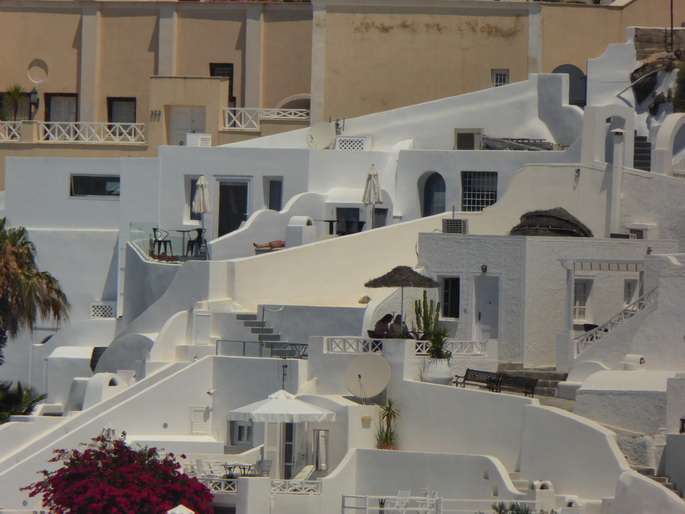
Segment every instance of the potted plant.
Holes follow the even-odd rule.
[[[396,402],[388,398],[385,403],[380,406],[380,425],[376,436],[377,448],[382,449],[397,449],[397,434],[395,428],[395,424],[400,413]]]
[[[430,334],[430,345],[427,349],[429,360],[426,372],[424,374],[424,380],[428,382],[448,385],[452,383],[454,376],[449,364],[449,362],[452,356],[452,352],[447,347],[447,338],[449,334],[449,330],[445,327],[435,327]]]

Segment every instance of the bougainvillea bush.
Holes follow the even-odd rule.
[[[196,479],[179,472],[181,466],[170,452],[165,458],[160,457],[156,448],[132,448],[125,443],[125,433],[119,439],[105,433],[93,439],[83,451],[58,449],[50,462],[59,462],[63,465],[55,471],[41,471],[44,479],[22,489],[30,491],[30,497],[42,495],[44,507],[49,507],[52,513],[113,513],[163,513],[181,504],[198,513],[213,513],[211,505],[213,497],[209,489]]]

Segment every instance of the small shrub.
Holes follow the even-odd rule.
[[[673,100],[673,106],[674,112],[685,112],[685,63],[681,63],[677,76],[675,90]]]

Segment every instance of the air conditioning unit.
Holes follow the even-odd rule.
[[[442,228],[443,233],[447,233],[468,234],[468,219],[456,219],[453,218],[449,219],[442,219],[443,229]]]
[[[470,128],[466,129],[454,129],[455,140],[454,149],[457,150],[478,150],[482,149],[482,135],[483,129],[479,128]]]

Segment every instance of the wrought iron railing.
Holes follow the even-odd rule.
[[[197,478],[201,483],[207,487],[214,493],[220,493],[237,494],[238,490],[238,481],[235,479],[202,478]]]
[[[110,144],[147,144],[145,123],[109,123],[87,122],[38,122],[38,141],[52,143],[87,143]]]
[[[326,353],[357,353],[380,352],[382,351],[382,341],[369,339],[360,337],[328,337],[326,340]]]
[[[272,357],[283,357],[301,359],[306,359],[308,355],[308,344],[271,341],[252,341],[219,339],[217,342],[217,355],[224,356]]]
[[[319,480],[271,480],[271,492],[277,494],[321,494],[322,490],[322,482]]]
[[[447,341],[446,345],[446,349],[452,352],[453,355],[485,355],[486,351],[485,352],[486,341]],[[415,354],[418,356],[423,356],[428,355],[428,352],[431,345],[430,341],[420,340],[416,342]]]
[[[21,121],[2,121],[0,124],[0,141],[20,141],[21,137]]]
[[[223,108],[223,130],[260,130],[260,120],[294,120],[305,121],[309,120],[310,111],[306,109],[273,109],[251,108]]]
[[[627,306],[620,312],[604,323],[574,339],[577,356],[589,347],[606,337],[614,330],[620,326],[625,322],[655,303],[658,297],[658,288],[654,288]]]

